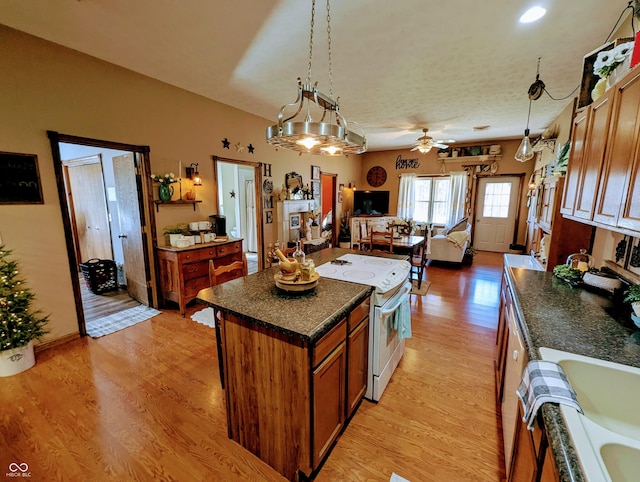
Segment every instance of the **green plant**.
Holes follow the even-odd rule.
[[[180,177],[176,178],[174,174],[175,173],[167,173],[163,175],[161,175],[151,174],[150,177],[155,181],[161,184],[169,184],[178,182],[182,182]]]
[[[628,289],[624,292],[625,295],[624,302],[629,303],[640,302],[640,285],[636,284],[634,285],[630,285]]]
[[[180,223],[176,225],[169,225],[164,227],[163,229],[163,233],[166,234],[188,234],[189,232],[188,225],[185,223]]]
[[[42,316],[40,311],[29,311],[31,303],[36,296],[24,285],[24,280],[18,278],[19,272],[17,262],[9,259],[11,252],[0,245],[0,352],[28,345],[32,340],[40,338],[48,332],[44,328],[48,321],[48,316]]]
[[[576,269],[572,268],[569,265],[564,264],[560,265],[556,265],[553,269],[553,274],[557,277],[565,281],[570,282],[568,281],[578,280],[582,278],[582,272]]]

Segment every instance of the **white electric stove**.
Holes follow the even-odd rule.
[[[354,254],[350,253],[315,268],[322,277],[372,286],[376,289],[371,296],[368,371],[368,382],[365,397],[374,401],[378,401],[403,355],[405,347],[405,339],[398,340],[397,331],[393,327],[393,320],[402,303],[407,302],[412,287],[408,278],[411,268],[410,263],[404,260]]]

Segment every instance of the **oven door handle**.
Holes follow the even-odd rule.
[[[405,283],[394,297],[390,299],[388,303],[383,307],[380,312],[382,317],[386,317],[393,313],[398,309],[404,298],[411,290],[412,285],[409,283]],[[386,307],[391,301],[395,301],[390,309]]]

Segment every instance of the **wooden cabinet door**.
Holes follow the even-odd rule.
[[[546,178],[543,184],[542,197],[542,202],[540,214],[539,226],[547,232],[551,232],[553,222],[556,203],[557,189],[557,184],[560,178],[556,177]]]
[[[507,314],[508,307],[511,302],[509,291],[505,275],[503,275],[498,326],[496,340],[495,366],[496,374],[496,397],[498,404],[502,403],[504,379],[504,371],[507,353],[507,349],[509,334],[509,330],[507,325],[508,313]]]
[[[542,467],[540,471],[540,475],[539,482],[556,482],[560,481],[559,476],[553,455],[550,444],[546,449],[545,453]]]
[[[598,185],[606,147],[610,121],[612,101],[614,90],[611,89],[589,107],[590,113],[587,118],[587,129],[583,155],[582,168],[578,180],[578,186],[573,215],[578,218],[592,220]]]
[[[575,115],[573,123],[570,158],[569,159],[568,168],[560,212],[567,215],[573,215],[579,187],[579,180],[581,175],[583,163],[588,120],[590,109],[588,107]]]
[[[638,129],[640,129],[638,115],[638,109],[640,105],[640,72],[636,68],[632,74],[625,78],[618,87],[620,100],[614,134],[619,143],[619,149],[621,156],[627,164],[628,168],[623,196],[623,205],[619,215],[618,223],[619,227],[640,231],[640,160],[638,152]]]
[[[519,404],[518,409],[518,420],[515,431],[513,453],[508,479],[509,482],[532,482],[536,480],[537,470],[537,461],[531,431],[528,430],[525,423],[521,421],[523,415],[522,408]]]
[[[359,402],[365,394],[367,386],[368,360],[369,322],[368,316],[348,335],[348,340],[347,351],[348,355],[347,364],[348,369],[347,380],[347,394],[346,415],[348,418],[352,414]]]
[[[634,154],[639,125],[638,118],[638,107],[640,103],[640,71],[636,71],[632,76],[616,85],[614,92],[610,134],[598,192],[598,196],[594,214],[593,220],[611,226],[617,226],[627,184],[627,172]]]
[[[313,372],[313,469],[317,468],[339,434],[345,421],[345,395],[346,355],[345,342],[343,341],[335,349]]]

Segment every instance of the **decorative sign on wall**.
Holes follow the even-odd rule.
[[[418,158],[407,159],[403,159],[400,154],[396,159],[396,170],[407,169],[417,169],[420,165]]]
[[[0,203],[5,204],[43,204],[43,198],[37,159],[37,155],[14,153],[0,152]]]
[[[273,224],[273,181],[269,179],[265,179],[263,182],[263,191],[265,195],[263,197],[264,201],[265,215],[265,224]],[[263,163],[262,165],[264,177],[271,177],[271,164]]]

